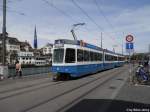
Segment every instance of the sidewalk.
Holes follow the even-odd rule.
[[[120,90],[116,96],[113,100],[106,100],[105,103],[109,105],[109,106],[105,112],[150,112],[150,85],[138,85],[132,84],[131,85],[130,80],[128,77],[128,79],[125,83],[124,85]]]
[[[0,80],[0,85],[4,85],[14,83],[18,81],[23,81],[36,79],[45,78],[50,78],[51,77],[51,73],[45,73],[41,74],[37,74],[31,75],[22,76],[22,78],[17,77],[16,76],[14,80],[12,77],[2,80]]]
[[[144,85],[136,85],[138,86],[132,85],[127,81],[126,83],[120,91],[116,97],[115,100],[119,101],[123,101],[124,102],[120,103],[120,106],[118,103],[118,107],[116,104],[116,109],[117,108],[121,109],[127,112],[150,112],[150,86]],[[111,108],[113,106],[114,109],[115,105],[115,104],[112,104]]]

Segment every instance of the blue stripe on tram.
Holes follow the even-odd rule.
[[[95,64],[81,65],[66,66],[52,66],[51,71],[54,73],[61,73],[59,74],[63,73],[67,73],[71,75],[70,76],[74,77],[78,77],[82,76],[86,74],[95,73],[99,71],[100,71],[113,68],[119,66],[120,66],[124,63],[106,63],[102,64],[103,63],[99,64]]]

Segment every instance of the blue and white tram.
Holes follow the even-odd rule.
[[[125,56],[118,54],[118,61],[117,65],[118,67],[123,65],[125,62]]]
[[[60,40],[55,40],[55,43],[53,47],[53,53],[52,68],[52,72],[57,75],[54,76],[59,76],[68,75],[72,77],[79,77],[87,74],[96,73],[96,72],[104,70],[113,68],[119,66],[120,66],[123,64],[123,60],[122,59],[120,63],[119,60],[120,58],[121,60],[123,56],[120,55],[107,50],[105,50],[99,47],[86,43],[82,42],[84,41],[71,40],[63,39],[58,39]]]

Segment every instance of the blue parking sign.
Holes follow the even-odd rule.
[[[134,48],[134,44],[132,43],[126,43],[126,49],[131,50],[135,49]]]

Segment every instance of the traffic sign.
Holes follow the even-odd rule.
[[[128,42],[132,42],[134,38],[132,35],[127,35],[126,38],[127,43]]]
[[[134,48],[134,44],[132,43],[126,43],[126,49],[129,50],[133,50]]]

